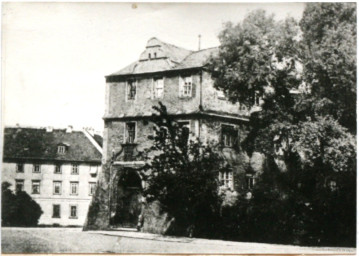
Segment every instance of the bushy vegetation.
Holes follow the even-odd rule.
[[[187,129],[181,126],[168,114],[164,105],[154,106],[159,115],[154,115],[154,122],[156,129],[156,135],[149,138],[153,140],[153,145],[149,150],[149,154],[147,163],[143,169],[148,185],[144,192],[149,201],[153,200],[157,200],[161,203],[163,210],[167,212],[176,220],[172,232],[178,235],[185,235],[201,237],[211,237],[215,232],[218,221],[221,204],[221,198],[218,192],[219,185],[217,180],[218,172],[223,166],[223,160],[210,145],[203,145],[197,140],[191,140]]]
[[[2,203],[1,201],[2,210],[1,214],[2,220],[2,226],[28,227],[37,226],[39,219],[43,212],[40,207],[27,193],[23,191],[19,191],[14,194],[10,188],[12,185],[7,182],[2,182]]]

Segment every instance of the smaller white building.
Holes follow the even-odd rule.
[[[38,224],[49,225],[57,224],[63,226],[82,226],[85,221],[92,196],[95,192],[98,173],[99,173],[101,168],[102,148],[102,137],[84,130],[82,131],[73,131],[71,127],[64,129],[11,127],[6,127],[4,131],[4,143],[2,173],[2,182],[8,182],[12,185],[11,188],[15,191],[21,190],[26,192],[40,205],[43,212]]]

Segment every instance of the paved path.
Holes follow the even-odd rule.
[[[307,254],[311,253],[322,254],[333,254],[340,255],[355,254],[356,250],[353,248],[330,248],[304,247],[285,245],[279,245],[259,243],[235,242],[228,241],[201,239],[195,239],[179,237],[171,237],[142,233],[126,231],[92,231],[84,232],[77,228],[2,228],[2,253],[22,253],[26,252],[31,253],[232,253],[251,254],[255,253],[259,254],[264,253],[296,253]]]

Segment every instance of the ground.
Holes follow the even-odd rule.
[[[168,237],[157,235],[127,231],[92,231],[84,232],[79,228],[2,228],[1,235],[1,239],[2,253],[109,253],[243,253],[302,253],[341,254],[355,254],[355,248],[332,248],[304,247],[285,245],[279,245],[259,243],[235,242],[215,240],[185,238],[181,237]]]

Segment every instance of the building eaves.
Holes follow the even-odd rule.
[[[3,159],[20,159],[27,160],[38,159],[50,161],[69,161],[92,162],[101,162],[102,155],[99,151],[85,135],[82,131],[78,131],[66,132],[66,129],[54,129],[51,131],[46,131],[46,128],[33,128],[13,127],[15,128],[5,127],[4,134]],[[57,153],[58,145],[62,144],[67,144],[68,147],[65,153]]]

